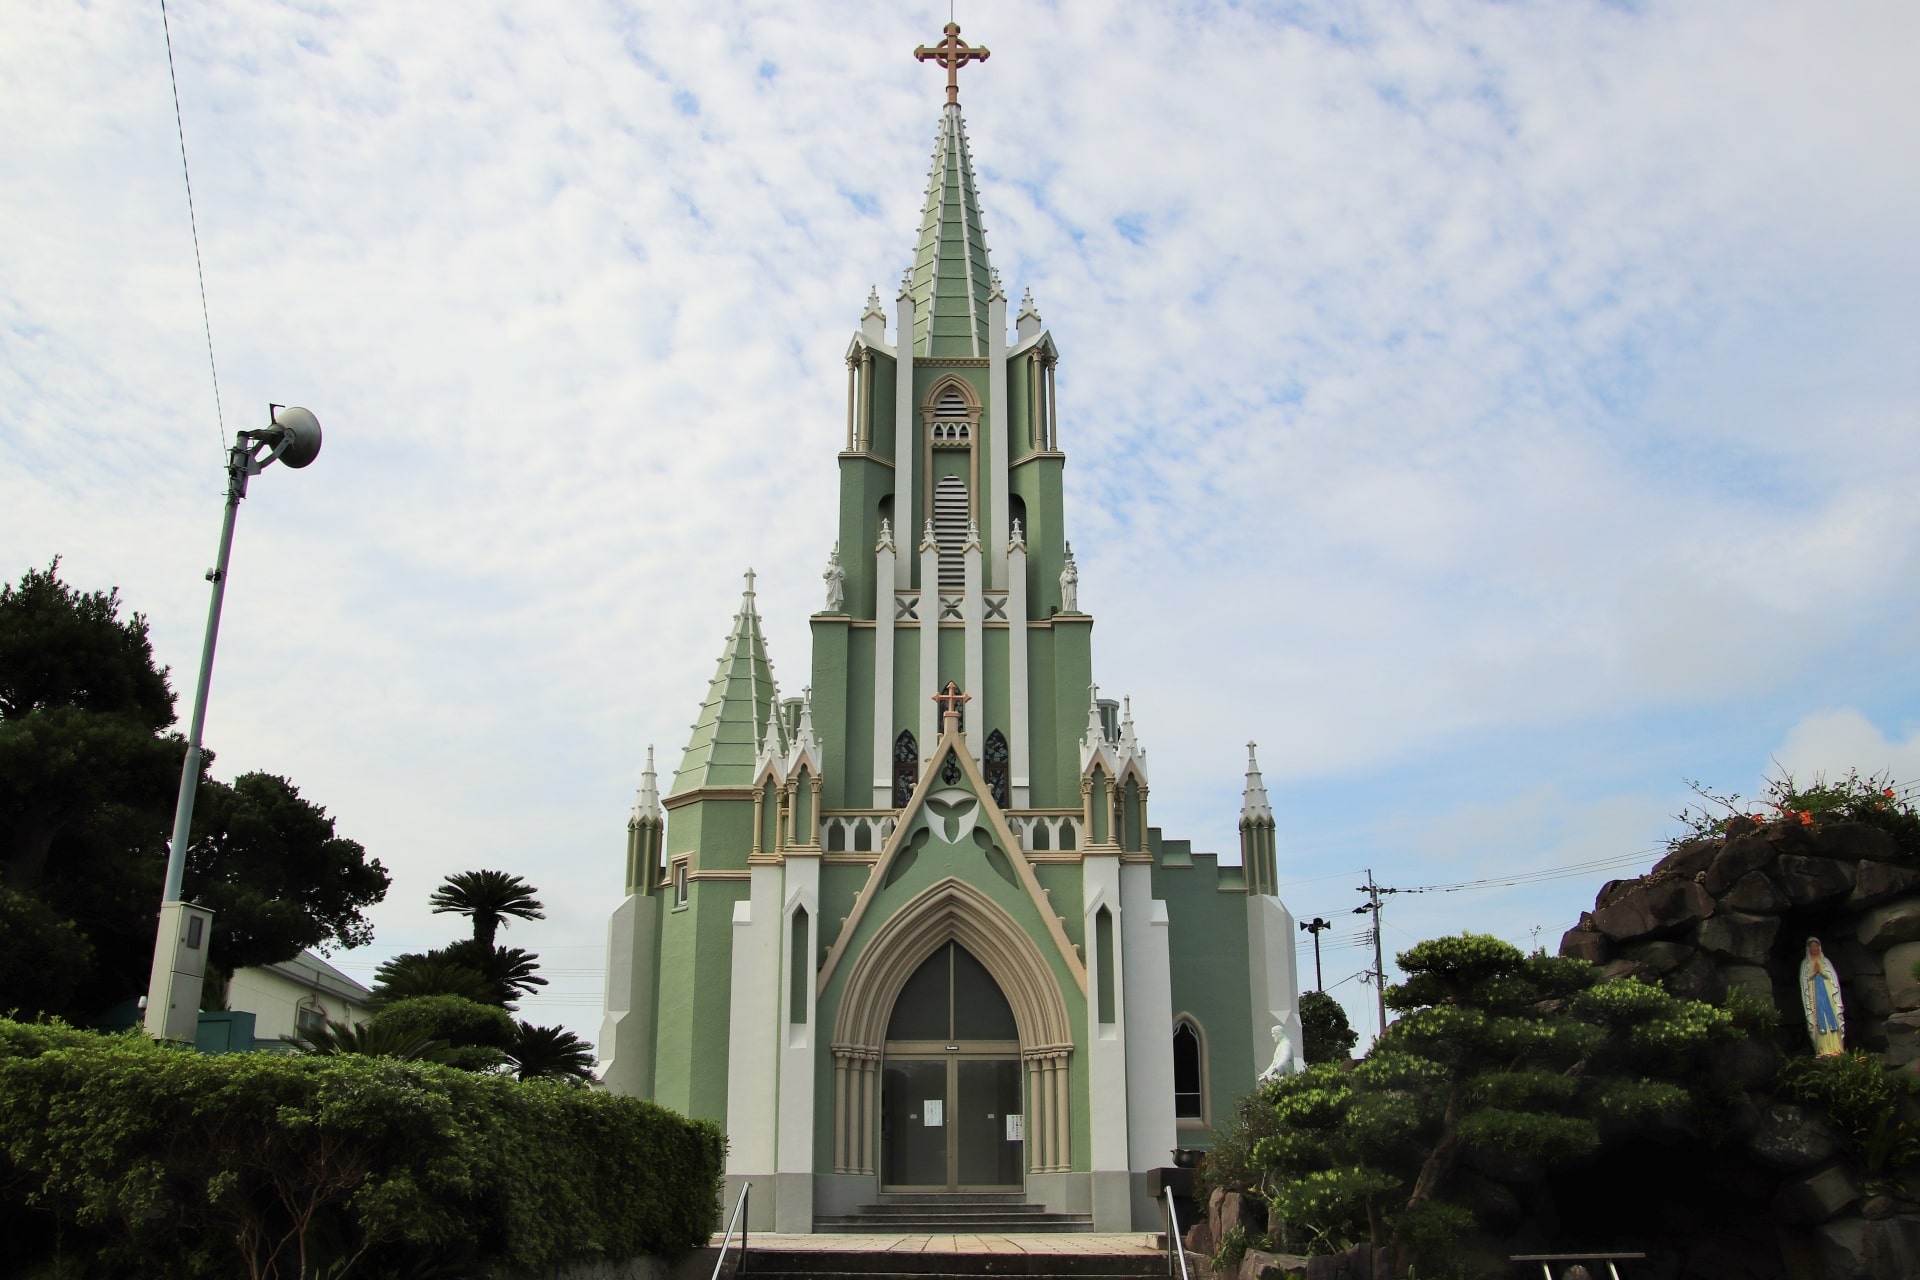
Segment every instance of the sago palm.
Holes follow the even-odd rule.
[[[487,950],[493,950],[498,929],[509,917],[527,920],[544,919],[543,905],[536,897],[537,890],[518,876],[495,870],[478,870],[448,875],[429,900],[434,913],[457,913],[471,918],[474,941]]]

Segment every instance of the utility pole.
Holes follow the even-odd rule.
[[[1317,917],[1310,921],[1300,923],[1300,929],[1309,932],[1312,937],[1316,968],[1316,991],[1324,991],[1324,984],[1321,959],[1320,933],[1332,927],[1330,921]]]
[[[1375,882],[1371,869],[1367,869],[1367,884],[1357,887],[1356,891],[1368,894],[1369,904],[1354,909],[1353,914],[1371,913],[1375,963],[1372,975],[1376,993],[1380,1030],[1383,1035],[1386,1027],[1386,1007],[1384,997],[1384,969],[1381,930],[1381,895],[1398,891],[1393,889],[1384,889]]]

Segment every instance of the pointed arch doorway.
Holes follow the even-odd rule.
[[[1012,1006],[987,969],[960,942],[949,940],[926,958],[901,988],[889,1017],[881,1065],[881,1190],[889,1192],[959,1192],[1020,1190],[1023,1185],[1025,1118],[1023,1111],[1021,1045]]]

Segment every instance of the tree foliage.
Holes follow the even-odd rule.
[[[155,666],[145,618],[136,613],[124,618],[116,591],[79,592],[59,579],[57,560],[45,570],[29,570],[16,585],[0,585],[0,883],[37,901],[55,920],[71,922],[87,944],[64,1000],[41,999],[42,1011],[89,1015],[145,991],[184,746],[173,725],[175,700],[165,670]],[[360,944],[371,934],[362,910],[384,896],[389,878],[356,842],[337,836],[331,819],[284,778],[257,772],[223,785],[202,772],[184,882],[186,894],[216,911],[210,961],[217,971],[290,959],[306,948]]]
[[[383,899],[391,882],[389,874],[358,842],[339,836],[325,809],[304,799],[295,785],[284,777],[255,771],[239,776],[231,786],[208,780],[198,791],[185,882],[187,896],[215,912],[211,955],[223,971],[289,960],[307,948],[335,945],[355,948],[372,940],[373,929],[363,910]]]
[[[1298,1004],[1303,1030],[1303,1057],[1309,1065],[1328,1062],[1346,1062],[1358,1038],[1344,1010],[1334,998],[1321,991],[1303,993]]]
[[[432,1268],[483,1274],[546,1274],[597,1260],[678,1254],[704,1243],[716,1226],[724,1140],[715,1125],[681,1118],[652,1104],[557,1082],[461,1072],[431,1063],[361,1055],[199,1054],[160,1047],[138,1034],[115,1036],[0,1021],[0,1167],[8,1172],[0,1212],[24,1227],[8,1239],[9,1265],[37,1272],[62,1253],[87,1255],[106,1274],[219,1278],[423,1274]],[[57,1223],[57,1236],[34,1223]]]
[[[1407,981],[1387,991],[1387,1005],[1400,1014],[1364,1061],[1348,1073],[1325,1063],[1266,1087],[1275,1128],[1253,1148],[1275,1212],[1275,1236],[1314,1251],[1330,1251],[1364,1240],[1399,1243],[1409,1260],[1429,1265],[1473,1222],[1468,1208],[1447,1198],[1458,1162],[1468,1152],[1553,1164],[1594,1150],[1605,1127],[1683,1111],[1691,1100],[1684,1081],[1706,1074],[1702,1056],[1711,1045],[1736,1035],[1728,1013],[1631,980],[1600,983],[1597,968],[1583,961],[1523,953],[1494,937],[1463,935],[1422,942],[1397,958]]]
[[[544,919],[543,905],[536,896],[537,890],[518,876],[495,870],[475,870],[448,875],[429,899],[434,913],[457,913],[468,917],[472,924],[474,942],[484,950],[493,950],[498,928],[512,919]]]
[[[550,1078],[585,1081],[592,1078],[594,1059],[593,1046],[562,1027],[541,1027],[521,1020],[517,1025],[515,1038],[508,1052],[508,1059],[520,1079]]]
[[[441,1045],[435,1060],[476,1072],[497,1070],[506,1062],[519,1030],[511,1016],[498,1006],[451,995],[429,995],[394,1001],[381,1008],[369,1023],[370,1031],[399,1037],[431,1040]]]

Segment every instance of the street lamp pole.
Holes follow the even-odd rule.
[[[144,1020],[148,1033],[159,1039],[192,1042],[195,1037],[213,913],[181,899],[202,751],[202,735],[237,512],[251,478],[276,461],[297,469],[312,463],[321,448],[321,429],[314,415],[304,408],[273,405],[268,428],[240,431],[227,457],[228,486],[216,566],[205,575],[213,585],[179,789]]]

